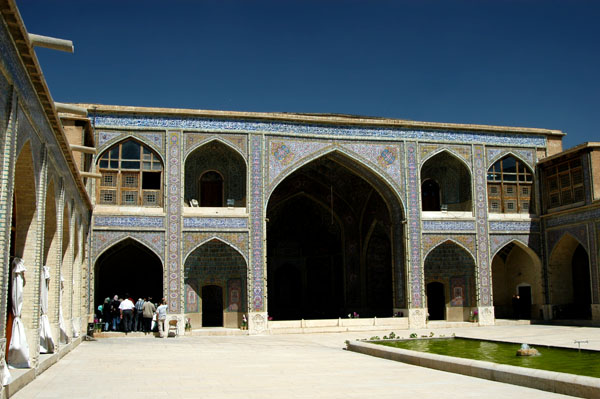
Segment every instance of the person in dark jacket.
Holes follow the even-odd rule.
[[[112,319],[111,312],[111,307],[110,305],[111,301],[109,297],[106,297],[104,301],[102,311],[102,319],[104,327],[103,330],[105,331],[109,331],[110,325]]]
[[[120,311],[119,309],[120,303],[118,295],[115,295],[113,299],[110,304],[111,313],[112,321],[112,331],[118,331],[120,326]]]

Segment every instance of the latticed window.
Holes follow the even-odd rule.
[[[487,175],[489,211],[495,213],[527,213],[531,212],[533,175],[529,168],[522,162],[511,156],[507,156],[494,163],[490,168]]]
[[[163,166],[161,160],[153,151],[136,141],[129,139],[110,148],[101,155],[98,162],[99,171],[102,175],[99,186],[97,198],[100,204],[121,205],[128,205],[161,206],[162,190],[162,174]]]
[[[568,161],[564,162],[546,169],[544,183],[544,190],[546,202],[548,209],[554,208],[584,201],[585,197],[583,172],[580,158]]]

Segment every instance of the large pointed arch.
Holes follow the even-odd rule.
[[[390,191],[394,196],[387,196],[389,200],[397,201],[400,205],[401,215],[404,215],[405,205],[403,198],[390,179],[379,171],[368,164],[366,160],[346,149],[335,145],[330,145],[302,159],[302,161],[289,168],[284,171],[272,182],[270,187],[266,194],[266,199],[265,204],[268,204],[272,194],[282,181],[305,166],[320,158],[327,156],[331,156],[343,162],[346,167],[350,168],[354,165],[360,168],[359,173],[369,176],[370,181],[378,182],[377,188],[380,193]]]
[[[268,224],[267,234],[268,246],[267,274],[270,290],[268,307],[273,319],[326,318],[339,317],[355,311],[365,316],[390,317],[395,311],[406,307],[403,246],[402,203],[395,190],[380,174],[364,162],[357,160],[345,150],[329,148],[304,160],[301,164],[288,171],[268,195],[266,209]],[[366,250],[383,261],[375,265],[367,261]],[[369,241],[372,223],[377,224],[376,240]],[[290,300],[290,290],[294,291]]]

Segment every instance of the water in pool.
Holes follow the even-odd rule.
[[[375,343],[399,348],[431,353],[485,361],[504,364],[595,377],[600,379],[600,352],[540,346],[531,345],[540,352],[540,356],[516,356],[516,352],[522,346],[518,344],[458,338],[433,338],[431,339],[416,339],[396,341],[383,341]]]

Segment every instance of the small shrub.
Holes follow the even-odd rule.
[[[372,341],[380,340],[380,337],[378,336],[373,336],[369,339]],[[386,339],[385,336],[384,339]]]
[[[389,335],[390,340],[391,339],[395,339],[396,337],[395,333],[393,332],[392,331]]]
[[[434,332],[430,332],[429,337],[433,337],[434,336]]]
[[[385,336],[383,336],[383,340],[388,340],[389,339],[387,335]]]
[[[412,338],[416,338],[418,337],[417,333],[411,333],[409,337]]]

